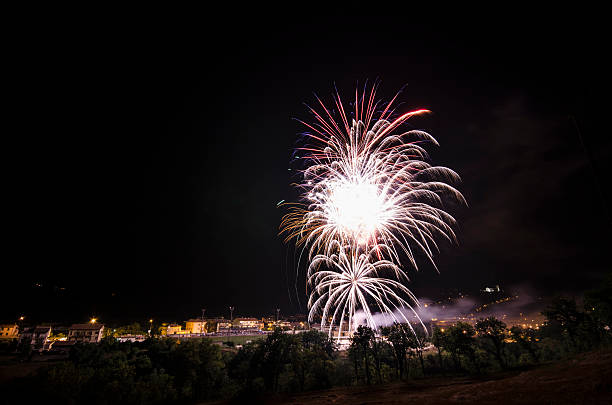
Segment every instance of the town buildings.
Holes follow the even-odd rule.
[[[166,328],[166,335],[174,335],[183,334],[187,332],[183,330],[181,325],[177,324],[169,324]]]
[[[229,331],[232,327],[233,326],[231,321],[222,319],[216,322],[216,329],[217,333],[225,332]]]
[[[259,330],[263,329],[263,322],[256,318],[237,318],[233,320],[232,326],[243,330],[246,329]]]
[[[207,321],[202,319],[189,319],[186,323],[186,330],[193,334],[205,334],[207,331]]]
[[[107,335],[113,337],[119,341],[141,342],[157,333],[143,333],[139,326],[137,329],[130,329],[131,326],[108,330],[105,325],[98,323],[94,317],[89,323],[74,324],[69,327],[60,325],[44,326],[32,326],[24,329],[20,339],[20,328],[18,323],[9,323],[0,325],[0,339],[15,339],[15,341],[28,342],[33,350],[44,351],[50,350],[67,352],[75,343],[98,343]],[[163,336],[174,338],[198,338],[208,335],[255,335],[273,331],[277,328],[294,331],[296,333],[309,328],[308,324],[301,321],[301,317],[287,318],[287,320],[279,320],[274,317],[265,318],[247,317],[238,317],[230,320],[223,317],[216,318],[192,318],[182,323],[162,323],[157,331]],[[152,327],[153,320],[149,320]]]
[[[143,342],[147,339],[145,335],[139,335],[127,334],[129,335],[124,335],[116,337],[117,342],[133,342],[131,343],[139,342]]]
[[[51,343],[49,339],[52,329],[50,326],[37,326],[24,329],[20,335],[19,340],[20,345],[25,344],[29,345],[33,352],[34,351],[42,352],[43,351],[49,350]]]
[[[17,339],[19,336],[19,328],[17,324],[0,324],[0,339]]]
[[[68,335],[68,342],[94,343],[99,343],[103,335],[104,325],[96,323],[88,323],[86,324],[74,324],[69,328]]]

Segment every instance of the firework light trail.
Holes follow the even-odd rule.
[[[319,313],[322,317],[322,330],[328,325],[330,337],[333,325],[350,333],[356,328],[355,311],[363,311],[368,327],[377,328],[372,309],[387,314],[399,322],[409,322],[397,309],[406,309],[419,318],[413,308],[418,307],[418,300],[405,286],[408,276],[401,266],[401,259],[407,260],[410,267],[417,269],[415,253],[420,252],[435,267],[433,256],[438,251],[437,238],[456,243],[455,219],[445,211],[443,203],[449,199],[465,205],[463,195],[448,183],[459,183],[459,176],[451,169],[431,165],[426,161],[430,158],[422,145],[428,143],[437,145],[436,140],[426,132],[418,130],[400,130],[408,119],[430,112],[426,110],[411,111],[398,116],[392,107],[397,95],[386,106],[375,100],[377,82],[368,92],[366,87],[361,95],[356,91],[352,110],[348,115],[337,91],[334,97],[335,109],[331,110],[317,97],[318,109],[308,107],[315,120],[311,123],[299,121],[309,129],[305,134],[310,142],[299,149],[307,163],[298,186],[301,191],[301,203],[291,204],[281,223],[281,231],[287,235],[286,240],[296,239],[296,244],[306,251],[310,260],[307,277],[309,300],[309,322]]]

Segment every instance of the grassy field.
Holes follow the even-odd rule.
[[[253,341],[261,339],[265,339],[267,335],[261,334],[255,335],[240,335],[220,336],[206,337],[214,342],[225,342],[230,341],[237,345],[243,345],[250,341]]]

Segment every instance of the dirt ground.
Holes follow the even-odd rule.
[[[268,397],[259,401],[249,401],[249,403],[306,405],[317,404],[340,404],[361,405],[384,404],[490,404],[498,405],[509,404],[612,404],[612,350],[577,355],[574,358],[524,371],[513,371],[479,378],[475,377],[438,377],[379,386],[339,388],[321,391],[283,396]]]
[[[39,368],[56,363],[62,360],[66,359],[67,355],[57,355],[53,354],[49,355],[42,355],[34,354],[30,362],[20,362],[16,355],[5,355],[0,355],[0,383],[3,383],[12,380],[13,378],[24,377],[31,374],[34,374]]]

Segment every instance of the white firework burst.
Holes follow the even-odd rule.
[[[376,327],[370,306],[390,315],[397,309],[419,304],[416,298],[403,284],[409,279],[401,268],[401,258],[405,257],[413,268],[417,269],[415,254],[420,251],[435,267],[433,257],[438,251],[437,239],[456,242],[455,219],[446,211],[445,203],[466,204],[463,196],[452,184],[459,182],[459,176],[449,168],[429,165],[424,143],[439,145],[432,136],[421,130],[399,131],[400,127],[409,118],[430,112],[426,110],[411,111],[391,120],[391,102],[379,114],[374,100],[375,86],[367,97],[365,90],[361,100],[356,92],[355,109],[350,126],[340,98],[336,94],[335,103],[341,119],[337,122],[322,102],[318,99],[325,113],[321,114],[310,108],[315,118],[314,124],[303,123],[311,130],[307,135],[313,143],[300,149],[306,152],[307,166],[303,173],[303,180],[298,186],[302,191],[302,202],[291,205],[281,224],[281,230],[307,250],[311,263],[308,272],[309,301],[310,315],[322,311],[323,325],[329,318],[332,325],[347,325],[349,332],[354,329],[354,313],[359,308],[364,311],[367,324]]]

